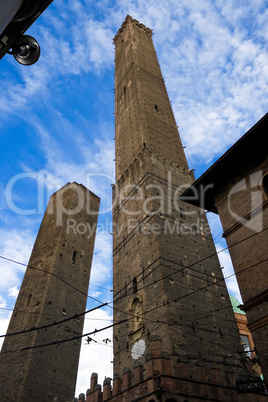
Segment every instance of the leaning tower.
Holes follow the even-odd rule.
[[[68,184],[51,196],[48,206],[39,230],[36,240],[14,309],[3,346],[0,355],[0,402],[14,401],[19,402],[53,401],[55,397],[60,402],[72,401],[75,389],[81,342],[89,281],[100,199],[85,187],[76,183]],[[86,225],[91,228],[90,237],[77,231],[77,225]]]

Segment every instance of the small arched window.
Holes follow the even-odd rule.
[[[130,312],[133,316],[133,318],[131,324],[131,331],[134,332],[138,330],[142,327],[143,321],[142,323],[143,308],[142,301],[139,297],[135,297],[132,303]]]

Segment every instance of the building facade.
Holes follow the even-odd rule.
[[[49,401],[58,396],[60,401],[71,401],[75,391],[76,380],[81,342],[79,338],[82,334],[88,287],[100,199],[83,186],[76,183],[68,184],[51,196],[46,212],[42,221],[10,322],[0,355],[0,399],[4,402],[14,401],[18,402]],[[92,236],[88,238],[74,231],[74,222],[87,224],[91,226]]]
[[[251,333],[248,328],[248,322],[246,314],[243,310],[239,309],[241,304],[232,294],[230,297],[235,317],[239,332],[240,336],[240,341],[243,347],[244,351],[243,356],[243,360],[248,368],[248,372],[251,376],[252,370],[262,379],[263,378],[262,374],[261,369],[258,363],[258,359],[256,355],[254,341]]]
[[[219,214],[223,228],[223,236],[226,240],[236,275],[243,301],[241,308],[246,312],[248,321],[248,328],[252,334],[259,362],[267,388],[268,384],[268,283],[267,267],[268,261],[268,250],[267,246],[268,230],[268,154],[267,147],[268,113],[246,133],[209,169],[183,194],[183,198],[195,205],[201,204],[208,210]],[[204,188],[208,188],[203,198]]]

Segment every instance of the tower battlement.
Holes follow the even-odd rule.
[[[114,45],[118,39],[119,39],[120,35],[124,30],[127,24],[131,24],[139,28],[151,36],[153,35],[153,30],[147,27],[143,24],[138,21],[139,20],[134,19],[129,15],[127,15],[124,22],[122,24],[118,31],[113,40]]]
[[[75,398],[73,402],[104,402],[109,401],[113,402],[118,401],[147,401],[154,400],[151,396],[156,395],[164,400],[176,401],[181,399],[168,399],[176,397],[179,398],[183,396],[189,397],[191,401],[200,401],[200,399],[217,401],[230,400],[236,401],[232,396],[235,385],[236,376],[235,371],[227,367],[225,372],[221,371],[219,366],[213,363],[196,359],[194,362],[186,357],[177,358],[178,370],[174,373],[174,368],[172,363],[173,357],[168,355],[164,350],[163,341],[157,336],[153,336],[150,341],[147,349],[146,360],[143,364],[138,358],[133,368],[124,367],[121,376],[115,375],[113,383],[109,377],[105,379],[102,387],[98,382],[98,376],[95,372],[91,376],[91,382],[90,387],[85,394],[80,394],[79,398]]]

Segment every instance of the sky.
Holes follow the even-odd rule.
[[[7,54],[0,62],[0,128],[1,150],[0,181],[0,255],[27,265],[34,242],[50,195],[68,182],[83,183],[101,198],[101,207],[89,288],[89,295],[104,303],[112,301],[112,262],[111,185],[114,181],[114,47],[112,41],[127,14],[154,30],[153,39],[162,72],[190,167],[195,169],[196,179],[267,112],[268,62],[268,0],[153,0],[101,0],[55,0],[27,32],[38,40],[41,47],[41,56],[37,63],[28,67],[22,66]],[[90,387],[90,374],[98,371],[101,384],[105,376],[112,377],[112,343],[103,339],[112,339],[111,329],[95,335],[95,341],[88,345],[83,341],[76,391],[77,395]],[[26,267],[0,258],[0,335],[5,333]],[[85,333],[112,324],[112,308],[105,308],[86,316]],[[222,229],[217,215],[208,214],[218,252],[227,246],[221,236]],[[227,251],[218,253],[225,277],[233,274],[232,265]],[[235,280],[232,276],[227,283],[228,290],[242,302]],[[95,307],[99,303],[88,298],[87,308]]]

